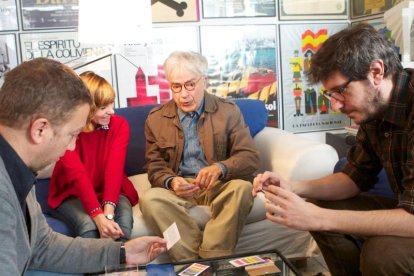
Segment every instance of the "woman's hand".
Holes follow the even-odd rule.
[[[110,238],[114,240],[118,240],[119,238],[124,236],[124,234],[122,230],[119,225],[115,221],[107,219],[104,214],[100,214],[96,216],[93,219],[99,231],[101,239],[102,238]]]

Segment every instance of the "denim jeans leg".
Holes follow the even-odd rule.
[[[130,202],[128,198],[120,194],[118,204],[115,210],[115,220],[121,228],[125,235],[125,236],[120,239],[120,240],[125,241],[129,240],[131,238],[131,234],[133,225],[133,216],[132,207]]]
[[[71,227],[77,236],[88,238],[100,238],[99,230],[93,220],[86,212],[79,198],[71,198],[64,201],[58,208],[54,209],[49,209],[50,214],[63,221]]]

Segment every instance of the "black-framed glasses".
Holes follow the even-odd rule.
[[[331,90],[324,90],[322,94],[330,100],[332,99],[332,98],[336,100],[336,101],[343,102],[345,101],[345,96],[343,95],[346,90],[348,85],[354,80],[350,79],[344,84]]]
[[[173,93],[179,93],[182,91],[182,87],[183,87],[188,91],[192,91],[195,89],[196,85],[202,78],[202,76],[197,80],[196,81],[192,80],[188,81],[183,84],[179,83],[171,83],[170,88]]]

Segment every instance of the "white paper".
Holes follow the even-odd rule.
[[[169,250],[174,244],[180,240],[180,234],[177,227],[176,223],[174,222],[173,224],[166,229],[163,233],[164,238],[167,240],[167,250]]]

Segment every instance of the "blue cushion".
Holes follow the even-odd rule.
[[[250,132],[253,137],[265,127],[267,123],[268,117],[268,112],[263,101],[250,99],[236,99],[235,102],[240,109],[243,115],[245,122],[249,126]]]
[[[128,122],[130,127],[130,137],[127,152],[125,167],[125,171],[128,176],[144,173],[145,157],[145,136],[144,131],[145,125],[145,121],[148,115],[149,111],[157,105],[147,105],[143,106],[136,106],[116,109],[115,112],[117,114],[124,117]]]
[[[388,179],[386,173],[384,169],[383,168],[377,176],[378,180],[374,187],[367,191],[362,194],[374,195],[378,195],[393,198],[395,198],[395,195],[392,190],[388,181]],[[342,157],[336,164],[334,168],[334,173],[336,172],[340,172],[345,165],[347,164],[347,160],[346,157]]]

